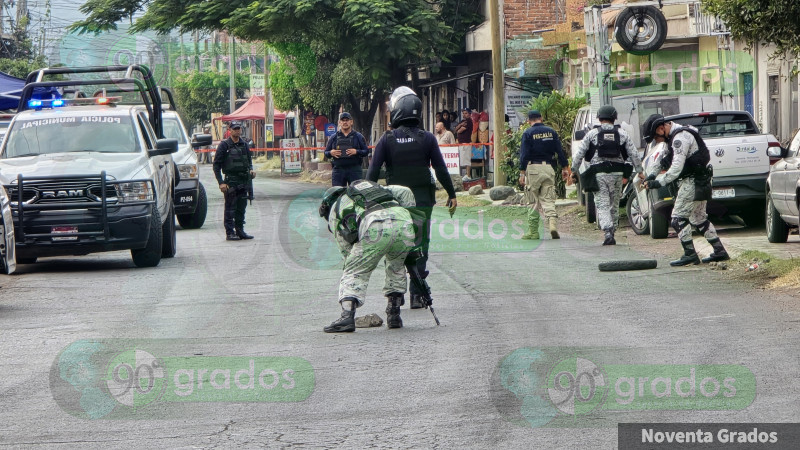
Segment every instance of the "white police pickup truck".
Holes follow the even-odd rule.
[[[62,99],[56,90],[71,83],[98,84],[104,81],[93,80],[83,83],[70,81],[32,82],[23,87],[19,108],[0,147],[0,181],[8,192],[14,223],[16,242],[16,262],[33,263],[38,257],[76,255],[115,250],[130,250],[134,264],[139,267],[157,266],[162,258],[176,255],[175,218],[173,195],[175,181],[174,164],[171,155],[178,150],[175,139],[159,139],[155,127],[161,128],[160,108],[154,115],[152,105],[161,105],[155,87],[130,77],[130,71],[125,77],[112,79],[109,84],[124,82],[136,83],[142,92],[151,95],[146,106],[117,106],[112,98]],[[43,89],[51,89],[45,98],[35,98]],[[53,73],[65,73],[72,69],[60,68]],[[86,69],[77,69],[78,73],[92,72]],[[144,80],[153,76],[146,70]]]

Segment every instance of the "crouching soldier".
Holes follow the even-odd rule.
[[[404,294],[406,290],[406,275],[405,258],[415,245],[415,226],[408,208],[415,207],[414,196],[410,189],[396,185],[384,187],[368,180],[357,180],[347,188],[339,186],[331,187],[325,192],[319,210],[320,216],[326,219],[345,260],[339,287],[339,301],[343,310],[340,318],[324,328],[324,332],[351,332],[355,330],[355,320],[356,308],[363,305],[370,275],[385,256],[385,283],[383,291],[388,300],[387,310],[387,328],[401,328],[400,306],[404,304]]]

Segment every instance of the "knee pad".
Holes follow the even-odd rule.
[[[704,235],[709,228],[710,226],[710,220],[706,220],[700,224],[695,226],[700,233]]]
[[[682,229],[686,227],[689,223],[688,219],[680,217],[673,217],[671,221],[671,225],[676,232],[676,233],[680,233]]]

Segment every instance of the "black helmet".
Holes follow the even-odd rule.
[[[345,193],[346,188],[342,186],[333,186],[325,191],[323,195],[321,203],[318,210],[320,217],[324,218],[328,220],[329,215],[332,205]]]
[[[394,90],[390,98],[389,104],[390,114],[390,121],[392,128],[396,129],[402,125],[411,126],[417,126],[421,123],[422,113],[422,103],[419,97],[409,87],[403,86]]]
[[[613,106],[609,105],[604,105],[599,108],[597,114],[597,118],[601,120],[605,120],[616,121],[618,116],[617,111]]]
[[[660,114],[651,114],[645,121],[642,126],[642,136],[647,144],[653,141],[655,137],[655,130],[661,125],[665,124],[664,116]]]

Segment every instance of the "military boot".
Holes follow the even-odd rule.
[[[424,307],[424,303],[422,299],[422,296],[418,294],[411,294],[410,305],[410,309],[419,309]]]
[[[252,239],[255,237],[254,236],[247,234],[243,229],[243,227],[239,227],[241,228],[236,228],[236,234],[240,239],[245,240]]]
[[[226,233],[226,240],[230,241],[234,241],[242,239],[232,230],[227,230]]]
[[[681,241],[681,245],[683,246],[685,252],[683,256],[677,260],[671,261],[670,264],[672,266],[683,266],[691,264],[699,264],[700,260],[696,252],[692,241],[685,242]]]
[[[345,308],[343,300],[343,310],[340,318],[324,328],[325,333],[347,332],[351,332],[355,331],[356,325],[355,326],[356,305],[356,301],[348,301],[351,305],[349,310]]]
[[[552,239],[560,239],[560,236],[557,230],[557,217],[550,217],[548,220],[550,234],[551,234]]]
[[[707,257],[700,260],[704,263],[709,263],[715,261],[723,261],[731,259],[721,242],[719,238],[717,238],[708,240],[709,244],[711,244],[714,251]]]
[[[614,235],[614,230],[612,229],[610,230],[606,230],[605,233],[605,238],[602,245],[616,245],[616,243]]]
[[[386,309],[387,319],[387,327],[391,329],[392,328],[400,328],[403,326],[402,321],[400,315],[400,307],[403,303],[403,294],[391,294],[387,296],[388,304]]]
[[[529,229],[527,233],[521,237],[521,239],[528,240],[536,240],[540,239],[539,230],[538,232],[539,226],[539,214],[529,215],[528,219],[529,225]]]

